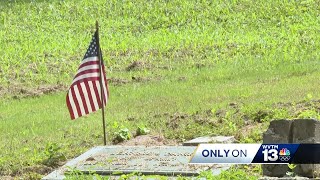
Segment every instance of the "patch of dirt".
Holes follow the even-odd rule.
[[[206,66],[205,64],[201,63],[196,63],[194,66],[199,69],[200,69]]]
[[[174,130],[179,128],[181,124],[185,124],[185,122],[190,122],[192,121],[198,124],[203,125],[208,125],[212,127],[216,127],[222,122],[226,115],[227,111],[228,110],[222,109],[220,109],[214,112],[213,113],[211,109],[210,110],[200,111],[196,111],[196,112],[192,114],[180,113],[178,112],[171,115],[168,113],[160,114],[156,114],[152,117],[156,118],[163,117],[167,117],[168,119],[165,126]],[[234,116],[240,115],[237,110]]]
[[[181,121],[182,120],[183,120],[189,117],[189,115],[180,113],[176,113],[172,115],[171,115],[169,120],[170,121],[166,122],[166,126],[173,129],[177,129],[178,128]]]
[[[218,120],[215,120],[208,117],[197,116],[193,116],[193,119],[195,123],[203,125],[207,125],[207,124],[211,126],[218,126],[219,122]]]
[[[124,85],[129,83],[130,81],[126,79],[118,78],[112,78],[108,79],[108,82],[111,82],[109,83],[115,86]]]
[[[150,69],[154,66],[149,63],[142,61],[135,61],[133,62],[128,66],[126,67],[126,71],[141,70],[146,69]]]
[[[135,121],[137,119],[134,117],[128,117],[127,120],[130,121]]]
[[[145,77],[133,76],[132,75],[131,80],[120,78],[112,78],[108,79],[108,82],[111,82],[109,83],[115,86],[119,86],[124,85],[131,83],[142,83],[152,81],[157,81],[161,80],[161,77]]]
[[[43,86],[39,86],[36,92],[41,95],[42,94],[48,94],[60,91],[67,90],[67,86],[60,84],[56,84],[58,85]]]
[[[0,97],[5,95],[7,92],[5,88],[1,86],[0,87]]]
[[[222,118],[226,116],[226,113],[227,111],[223,109],[220,109],[215,112],[215,116],[219,118]]]
[[[169,116],[169,113],[167,112],[160,114],[155,114],[154,113],[153,118],[157,118]]]
[[[273,104],[273,107],[279,109],[284,109],[288,111],[290,115],[294,117],[298,117],[301,113],[302,112],[308,110],[312,110],[317,112],[320,113],[320,99],[318,100],[305,100],[297,102],[291,102],[283,103],[281,102]]]
[[[151,78],[149,77],[136,77],[132,76],[132,81],[135,82],[146,82],[151,81]]]
[[[155,146],[172,145],[176,145],[178,144],[177,141],[173,140],[169,140],[164,138],[163,136],[159,135],[143,135],[139,136],[136,136],[136,137],[126,141],[120,143],[117,145],[130,146],[136,146],[140,145],[147,146]]]
[[[174,69],[174,68],[167,65],[160,65],[162,66],[157,66],[158,69],[170,70],[168,69],[172,70]]]
[[[179,81],[187,81],[187,77],[181,76],[183,77],[179,77],[178,80]]]
[[[254,142],[258,142],[262,140],[262,132],[264,132],[265,131],[267,127],[266,124],[258,123],[253,123],[246,125],[242,127],[236,132],[234,136],[236,140],[240,141],[241,140],[246,140],[244,139],[250,140]]]
[[[179,128],[180,125],[185,123],[186,122],[190,122],[192,121],[198,124],[203,125],[208,125],[214,127],[218,126],[219,122],[220,117],[212,112],[211,110],[207,110],[205,111],[198,111],[190,115],[189,114],[181,113],[176,113],[172,115],[166,114],[160,115],[156,115],[153,117],[169,116],[168,119],[170,119],[166,122],[166,126],[174,130],[178,128]]]
[[[14,178],[15,177],[7,176],[0,176],[0,179],[3,180],[13,180]]]
[[[24,172],[31,172],[35,173],[42,174],[42,175],[47,174],[53,171],[53,168],[47,166],[41,165],[34,165],[36,166],[31,166],[24,168]]]
[[[56,92],[63,91],[67,90],[67,86],[62,84],[50,85],[41,85],[37,87],[31,88],[33,87],[27,87],[22,84],[11,84],[6,87],[2,86],[0,88],[0,97],[3,96],[10,96],[15,99],[18,99],[28,97],[36,97],[45,94],[50,94]]]
[[[274,114],[272,111],[266,110],[258,110],[255,114],[254,112],[253,119],[254,121],[260,123],[266,118],[272,118]]]
[[[229,106],[233,108],[239,108],[239,107],[238,103],[234,102],[229,103]]]
[[[85,160],[87,161],[96,161],[95,158],[91,157],[90,157]]]
[[[6,94],[13,94],[13,98],[18,99],[28,97],[37,97],[46,94],[50,94],[56,92],[62,91],[67,89],[67,86],[61,84],[58,84],[54,85],[41,85],[35,89],[23,87],[22,85],[10,85],[5,93]]]
[[[259,124],[249,124],[251,125],[247,125],[241,128],[238,132],[235,138],[237,139],[241,139],[238,137],[245,137],[249,136],[253,129],[258,128],[256,127],[260,127]]]

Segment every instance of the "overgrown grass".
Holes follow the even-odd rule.
[[[134,2],[121,0],[103,1],[74,0],[64,1],[57,0],[48,2],[39,0],[6,0],[0,2],[0,43],[6,48],[1,48],[0,71],[1,86],[14,82],[32,85],[49,84],[60,82],[64,83],[69,82],[82,57],[94,28],[94,20],[99,20],[101,27],[101,44],[109,69],[120,68],[129,63],[136,60],[141,60],[153,63],[157,65],[178,62],[189,64],[200,63],[241,63],[251,68],[257,62],[270,68],[274,68],[281,63],[307,63],[311,61],[317,61],[320,38],[318,30],[319,24],[319,2],[315,0],[301,1],[252,1],[244,0],[222,1],[189,1],[185,0],[167,1],[138,1]]]
[[[106,110],[108,139],[110,143],[114,133],[121,128],[128,128],[132,132],[142,125],[152,129],[152,133],[164,135],[168,138],[172,138],[181,141],[203,135],[235,135],[240,142],[261,142],[261,133],[266,130],[269,121],[275,118],[286,118],[299,117],[300,110],[306,113],[306,109],[299,109],[293,104],[286,106],[276,106],[275,102],[297,102],[304,99],[308,100],[320,97],[318,87],[313,84],[318,83],[319,71],[307,75],[293,76],[290,72],[280,71],[274,75],[268,71],[260,73],[259,78],[253,78],[253,74],[245,72],[230,76],[227,72],[231,69],[223,69],[221,73],[215,73],[220,69],[214,68],[188,69],[183,69],[172,71],[167,74],[163,72],[164,77],[159,80],[132,83],[120,86],[110,86],[111,97]],[[69,159],[94,146],[102,144],[101,113],[97,112],[75,121],[70,121],[65,102],[65,92],[52,95],[46,95],[41,97],[16,100],[3,100],[0,106],[1,112],[0,116],[1,144],[0,167],[2,173],[7,174],[18,175],[28,171],[28,167],[42,168],[47,167],[55,167],[64,161],[64,157]],[[311,117],[318,118],[320,103],[316,102],[306,108],[311,112]],[[186,80],[182,81],[177,80],[183,73]],[[230,103],[236,104],[236,107],[230,105]],[[291,113],[290,108],[294,109]]]
[[[319,20],[319,1],[236,1],[189,1],[185,0],[167,1],[139,1],[135,2],[115,0],[107,1],[72,0],[66,1],[55,0],[50,2],[38,0],[6,0],[0,3],[0,52],[0,94],[8,92],[8,98],[0,99],[0,175],[19,176],[32,179],[37,178],[63,163],[67,159],[73,158],[93,146],[102,144],[101,114],[98,112],[75,121],[70,121],[65,102],[65,92],[31,98],[13,99],[16,94],[10,94],[12,88],[27,87],[34,90],[43,85],[69,84],[86,49],[94,29],[94,23],[97,18],[101,26],[101,43],[109,77],[113,78],[110,83],[110,100],[106,108],[108,143],[112,140],[114,132],[126,127],[132,132],[143,125],[157,134],[180,141],[203,135],[233,135],[241,142],[261,142],[261,134],[272,119],[306,117],[319,118],[320,102],[312,100],[320,98],[319,85],[320,67],[318,50],[320,45]],[[221,174],[221,179],[238,174],[243,175],[243,170],[250,172],[246,168]],[[135,60],[142,63],[141,67],[128,71],[124,69]]]

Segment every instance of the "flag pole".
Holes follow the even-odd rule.
[[[102,55],[100,51],[100,47],[99,34],[99,25],[97,20],[96,22],[97,39],[98,52],[99,62],[100,62],[99,65],[99,69],[100,73],[99,77],[100,85],[101,98],[102,112],[103,129],[104,145],[106,145],[106,137],[105,122],[104,105],[104,96],[102,76],[101,73],[103,73],[102,70],[102,66],[101,68],[102,62]]]

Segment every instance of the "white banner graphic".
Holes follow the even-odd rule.
[[[262,144],[200,144],[197,148],[193,156],[190,161],[191,164],[219,164],[223,163],[234,164],[250,164],[254,158],[258,151],[261,145]]]

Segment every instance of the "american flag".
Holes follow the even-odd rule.
[[[105,73],[105,69],[102,58],[101,51],[99,45],[98,36],[98,32],[96,31],[93,37],[85,55],[68,91],[66,98],[67,105],[72,120],[82,116],[90,113],[102,108],[102,100],[105,107],[108,99],[108,87]],[[102,83],[102,88],[103,100],[101,97],[101,85]],[[100,56],[99,54],[98,47],[100,51]],[[101,74],[101,79],[99,78]]]

